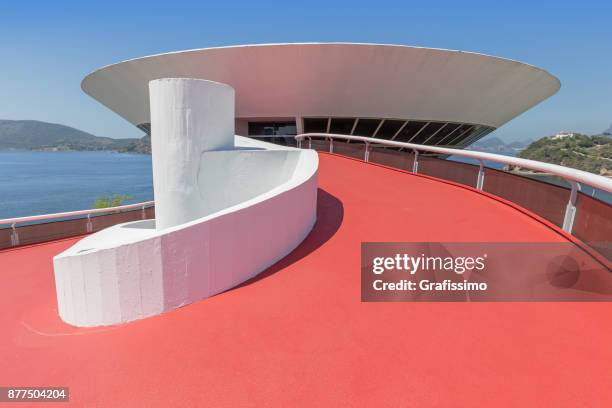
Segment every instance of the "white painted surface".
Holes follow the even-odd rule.
[[[126,61],[99,69],[86,77],[81,84],[84,91],[135,125],[150,122],[149,114],[148,81],[163,77],[203,78],[229,84],[236,90],[236,118],[285,118],[317,116],[390,118],[458,122],[498,127],[557,92],[560,86],[558,79],[541,69],[521,62],[468,52],[393,45],[330,43],[281,44],[236,46],[193,50],[156,55]]]
[[[161,229],[180,224],[197,218],[203,202],[215,198],[209,195],[205,195],[198,185],[198,178],[204,165],[210,173],[208,179],[213,180],[226,174],[228,169],[221,162],[216,166],[208,166],[202,153],[210,151],[233,149],[234,139],[234,90],[227,85],[206,80],[179,78],[164,78],[151,81],[149,87],[151,114],[151,132],[154,191],[157,227]]]
[[[202,197],[202,207],[191,214],[195,219],[172,227],[156,229],[154,219],[116,225],[84,238],[53,259],[59,314],[65,322],[78,326],[95,326],[117,324],[156,315],[223,292],[255,276],[287,255],[306,238],[316,220],[318,155],[314,151],[287,148],[236,136],[234,149],[227,151],[209,151],[201,154],[197,188]]]

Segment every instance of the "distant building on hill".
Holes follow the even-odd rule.
[[[556,135],[552,136],[552,139],[562,139],[570,137],[570,138],[575,136],[578,133],[574,132],[560,131],[562,132],[558,132]]]

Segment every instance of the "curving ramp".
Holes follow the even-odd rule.
[[[54,258],[54,266],[59,315],[65,322],[78,326],[93,326],[117,324],[159,314],[225,291],[253,277],[284,257],[303,241],[312,229],[316,219],[318,157],[316,152],[282,147],[234,135],[234,90],[227,85],[204,80],[166,78],[150,82],[154,182],[157,219],[120,224],[86,237]]]

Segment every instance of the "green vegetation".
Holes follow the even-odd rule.
[[[591,136],[579,134],[573,134],[575,135],[562,138],[547,137],[540,139],[532,143],[524,150],[520,152],[519,157],[529,159],[561,165],[578,169],[601,175],[612,176],[612,138],[608,136]]]
[[[117,149],[118,152],[127,153],[151,154],[151,139],[149,135],[146,135],[141,138],[135,141],[124,147]]]
[[[114,194],[110,196],[104,195],[97,198],[94,204],[94,208],[105,208],[121,206],[124,202],[133,198],[131,196],[123,194]]]

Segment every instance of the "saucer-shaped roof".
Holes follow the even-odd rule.
[[[496,128],[555,93],[560,87],[559,80],[544,70],[521,62],[468,52],[393,45],[331,43],[248,45],[200,49],[162,54],[134,59],[107,66],[88,75],[81,84],[84,91],[135,125],[149,123],[148,81],[164,77],[185,77],[207,79],[231,85],[236,91],[236,118],[278,118],[320,116],[414,119],[477,124]]]

